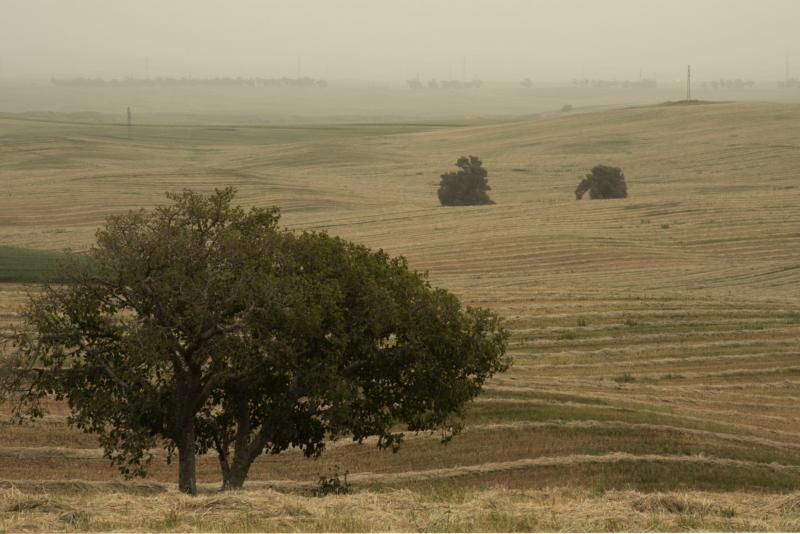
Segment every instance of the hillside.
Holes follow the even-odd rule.
[[[123,125],[74,123],[21,116],[0,116],[0,242],[9,246],[48,250],[86,248],[104,217],[121,210],[155,205],[167,190],[236,185],[242,204],[279,205],[288,227],[324,230],[409,258],[411,265],[471,303],[491,307],[507,317],[515,363],[510,372],[496,378],[469,411],[466,432],[444,448],[427,436],[410,439],[398,455],[382,452],[370,445],[338,444],[316,462],[293,453],[259,459],[253,469],[251,486],[301,491],[336,464],[350,471],[356,487],[378,490],[405,488],[424,495],[495,486],[541,496],[549,488],[570,487],[580,501],[612,489],[608,518],[637,513],[639,528],[666,528],[675,523],[647,524],[647,514],[669,514],[661,509],[630,511],[640,492],[704,491],[735,511],[717,514],[710,528],[795,529],[800,525],[800,504],[777,509],[765,495],[800,491],[800,130],[800,104],[720,104],[660,106],[487,124],[368,124],[289,127],[177,124],[136,127],[129,141]],[[33,427],[4,426],[0,437],[0,477],[29,492],[62,490],[35,481],[73,479],[95,482],[122,480],[101,456],[94,440],[66,427],[64,406],[55,405],[51,417]],[[470,208],[439,208],[435,192],[439,177],[463,154],[477,154],[484,160],[496,205]],[[581,176],[598,162],[623,167],[631,196],[626,200],[575,201],[573,191]],[[23,292],[20,285],[0,284],[0,323],[12,321]],[[199,478],[211,488],[217,485],[216,458],[201,460]],[[175,468],[159,460],[152,468],[153,481],[172,483]],[[598,528],[589,523],[527,523],[529,528]],[[769,509],[776,523],[757,523]],[[734,498],[733,490],[759,496]]]

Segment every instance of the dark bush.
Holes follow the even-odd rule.
[[[449,206],[479,205],[494,204],[486,192],[491,190],[487,178],[488,173],[482,165],[482,161],[477,156],[461,156],[456,163],[459,171],[442,174],[438,192],[438,196],[442,205]]]
[[[351,493],[352,489],[350,484],[347,479],[350,471],[345,471],[342,477],[340,477],[338,464],[329,476],[320,475],[317,487],[313,492],[315,496],[338,495],[342,495]]]
[[[624,175],[620,168],[601,165],[597,165],[592,170],[591,174],[587,174],[585,178],[581,181],[575,191],[577,201],[581,199],[588,190],[591,199],[627,198],[627,187]]]

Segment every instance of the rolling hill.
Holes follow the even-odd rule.
[[[487,529],[611,529],[617,519],[631,528],[796,529],[800,523],[800,213],[800,104],[711,103],[688,106],[656,106],[491,123],[355,124],[284,126],[162,124],[137,126],[129,140],[122,125],[49,120],[22,115],[0,115],[0,243],[36,250],[85,249],[106,215],[160,203],[166,190],[237,186],[242,205],[278,205],[289,228],[323,230],[407,257],[414,268],[430,272],[431,281],[455,292],[465,301],[500,311],[512,332],[513,369],[494,379],[468,412],[466,432],[445,447],[429,436],[414,437],[394,456],[367,444],[337,443],[317,462],[293,453],[261,458],[253,467],[249,487],[302,491],[335,464],[349,471],[359,493],[346,502],[354,509],[390,490],[416,503],[431,499],[482,507],[492,499],[503,503],[506,520],[478,523]],[[124,493],[160,492],[173,481],[175,468],[160,460],[153,466],[151,486],[121,483],[92,438],[66,427],[66,407],[55,402],[50,417],[26,428],[4,424],[0,439],[0,478],[19,493],[4,498],[23,503],[44,491],[75,507],[74,488],[113,487]],[[483,158],[496,206],[440,208],[435,193],[439,175],[466,153]],[[572,192],[583,174],[598,162],[623,167],[629,184],[629,199],[577,202]],[[19,284],[0,284],[0,325],[13,322],[24,291]],[[314,522],[326,508],[299,504],[290,495],[270,497],[307,511],[306,528],[334,528],[336,523]],[[604,508],[603,522],[588,514],[585,522],[565,522],[579,503]],[[200,461],[199,480],[217,486],[216,458]],[[108,523],[109,528],[159,528],[160,523],[137,523],[132,515],[125,523]],[[406,530],[416,527],[401,513],[387,524]],[[264,495],[255,493],[225,506],[251,506]],[[684,499],[682,509],[672,513],[660,498]],[[378,511],[353,528],[378,528]],[[547,494],[563,516],[546,519]],[[543,506],[516,509],[522,494]],[[699,517],[687,502],[712,504]],[[279,520],[252,524],[283,529]],[[456,529],[461,523],[419,523]],[[193,514],[186,506],[163,513]],[[675,522],[697,516],[700,524]],[[81,481],[65,490],[64,479]]]

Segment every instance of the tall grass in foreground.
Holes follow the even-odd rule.
[[[665,531],[688,530],[741,531],[795,531],[800,529],[800,493],[776,496],[739,493],[678,492],[645,494],[634,491],[593,492],[565,488],[553,490],[519,491],[496,489],[471,491],[456,487],[414,492],[407,490],[372,492],[314,498],[304,494],[286,494],[267,489],[224,493],[206,493],[194,498],[179,494],[176,490],[147,494],[99,491],[52,494],[20,491],[12,486],[0,491],[0,531],[110,531],[115,530],[138,531],[433,531]]]

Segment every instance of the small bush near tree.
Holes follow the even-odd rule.
[[[450,206],[481,205],[494,204],[487,194],[490,189],[487,178],[488,174],[480,158],[471,155],[467,157],[461,156],[456,163],[459,171],[442,174],[437,196],[443,206]]]
[[[620,168],[602,165],[597,165],[592,170],[579,184],[575,191],[577,201],[581,200],[584,194],[588,192],[591,199],[602,199],[627,198],[627,187],[624,174]]]
[[[313,492],[315,496],[338,495],[350,494],[352,488],[348,480],[349,471],[346,470],[343,475],[340,476],[339,467],[337,464],[332,471],[329,476],[320,475],[317,486]]]

